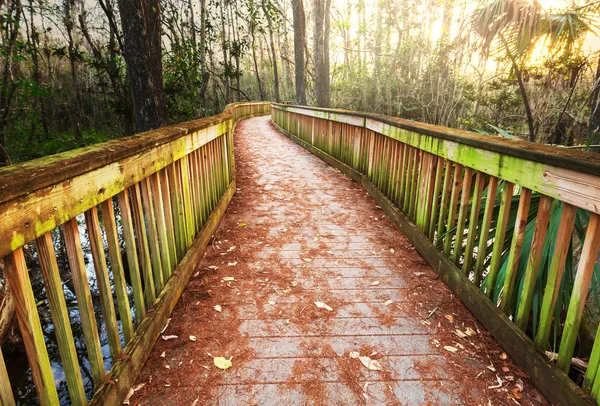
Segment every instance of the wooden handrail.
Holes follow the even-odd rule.
[[[5,276],[15,300],[15,308],[40,404],[44,405],[57,404],[58,398],[36,304],[39,298],[34,297],[24,253],[26,243],[36,242],[27,249],[35,249],[57,335],[57,341],[72,404],[115,404],[122,403],[204,250],[235,190],[235,169],[233,161],[233,129],[239,119],[270,113],[269,102],[229,104],[221,114],[168,127],[0,169],[0,257],[4,258]],[[61,231],[73,281],[94,389],[93,399],[85,393],[54,250],[57,231]],[[107,334],[113,368],[105,375],[97,322],[81,242],[80,225],[76,217],[83,214],[89,240],[103,319]],[[2,356],[0,351],[0,403],[10,405],[15,403]],[[127,269],[132,290],[134,313],[129,301],[121,248],[122,243],[127,253]],[[117,321],[118,312],[126,347],[121,349],[121,339]]]
[[[590,399],[566,375],[570,368],[600,246],[600,155],[467,132],[374,114],[273,103],[271,116],[276,126],[292,139],[363,185],[457,295],[492,333],[549,399],[559,404],[590,404]],[[556,312],[557,298],[568,252],[572,243],[576,218],[578,222],[581,253],[568,305],[565,322],[556,333],[561,337],[557,364],[552,364],[545,355]],[[595,400],[600,394],[600,329],[591,356],[583,387]],[[543,251],[551,250],[546,284],[536,287]],[[531,246],[526,257],[523,245],[532,207],[536,209],[535,228],[530,229]],[[544,292],[539,317],[532,319],[532,297],[537,288]],[[521,301],[516,303],[519,271],[522,278]],[[529,327],[537,321],[536,337],[528,337]],[[550,242],[546,237],[550,225],[556,238]],[[504,244],[509,236],[512,244]]]

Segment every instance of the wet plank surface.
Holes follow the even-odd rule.
[[[443,284],[415,250],[359,186],[276,131],[265,116],[240,122],[236,131],[236,150],[238,189],[213,240],[173,314],[164,336],[174,335],[178,338],[158,341],[137,381],[138,389],[130,400],[131,404],[156,405],[204,405],[417,404],[548,404],[526,377]],[[215,367],[212,357],[232,357],[233,368],[223,371]],[[375,359],[383,370],[369,370],[354,354]],[[324,302],[332,311],[315,306],[315,302]]]

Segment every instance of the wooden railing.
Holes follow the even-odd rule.
[[[383,116],[345,111],[272,104],[272,120],[286,135],[360,183],[367,189],[450,287],[524,369],[552,403],[559,404],[578,404],[591,402],[587,394],[596,400],[600,394],[600,329],[596,337],[581,385],[586,394],[567,376],[577,343],[592,278],[597,267],[600,242],[600,155],[580,152],[455,130]],[[573,276],[571,292],[562,292],[565,278]],[[557,363],[553,363],[545,356],[548,350],[558,353]],[[569,299],[557,307],[559,292]],[[532,306],[534,296],[541,299],[541,307]],[[577,263],[576,269],[564,268],[569,255],[569,264]]]
[[[59,399],[24,254],[25,249],[32,250],[42,275],[68,391],[68,398],[59,401],[80,405],[88,402],[72,330],[55,251],[57,234],[63,239],[85,343],[85,350],[93,385],[91,404],[119,404],[127,394],[205,248],[235,190],[235,177],[233,157],[233,129],[238,119],[270,113],[269,103],[241,103],[228,106],[222,114],[161,129],[0,169],[0,258],[4,257],[4,274],[13,296],[19,326],[40,405],[58,405]],[[11,405],[15,403],[4,360],[0,351],[0,405]],[[79,226],[84,221],[91,252],[93,271],[86,269]],[[90,272],[97,283],[103,322],[96,319],[90,287]],[[103,324],[108,341],[110,357],[103,356],[98,324]],[[109,372],[104,368],[107,363],[113,366]],[[130,307],[129,294],[134,297]]]

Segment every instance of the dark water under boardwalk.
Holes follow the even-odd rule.
[[[461,303],[456,299],[412,246],[362,188],[273,129],[267,116],[241,122],[236,129],[236,157],[238,189],[216,234],[173,313],[165,334],[178,336],[169,340],[159,339],[137,381],[131,404],[154,405],[230,405],[253,404],[269,405],[340,404],[513,404],[516,397],[521,405],[548,404],[519,369]],[[234,366],[224,371],[214,367],[213,356],[230,358]]]

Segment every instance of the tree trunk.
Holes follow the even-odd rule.
[[[294,39],[295,67],[295,78],[296,100],[296,105],[306,105],[306,99],[304,49],[306,39],[305,26],[306,21],[303,3],[303,0],[292,0],[293,10]]]
[[[588,128],[587,146],[600,144],[600,58],[599,56],[594,83],[594,88],[592,96],[591,109]],[[600,151],[600,147],[594,147],[590,149],[596,152]]]
[[[265,0],[262,0],[262,8],[268,23],[269,39],[272,57],[272,61],[274,78],[274,95],[275,101],[280,102],[279,82],[277,61],[275,44],[273,36],[273,30],[272,21],[269,8],[267,8]]]
[[[206,47],[206,0],[201,0],[200,5],[201,3],[200,42],[199,48],[200,54],[200,66],[201,78],[202,82],[200,94],[200,102],[202,109],[202,116],[205,116],[206,104],[206,96],[205,96],[208,86],[209,76],[206,71],[206,57],[205,59]]]
[[[231,102],[230,87],[230,65],[228,61],[227,44],[227,39],[225,27],[224,6],[224,2],[220,2],[220,15],[222,35],[222,42],[223,62],[225,70],[224,75],[224,79],[226,104]]]
[[[75,41],[74,25],[75,1],[73,0],[65,0],[63,5],[64,7],[64,17],[63,22],[65,26],[68,40],[68,53],[71,72],[71,78],[75,96],[75,107],[72,112],[71,117],[72,125],[75,137],[78,142],[82,142],[83,138],[81,131],[81,124],[83,117],[82,109],[83,107],[83,99],[80,91],[78,65]]]
[[[330,0],[315,0],[315,8],[314,12],[315,16],[314,51],[315,70],[316,76],[315,90],[317,102],[315,103],[320,107],[329,107],[329,47],[328,43],[329,31],[329,10]]]
[[[127,64],[128,76],[133,103],[136,131],[141,132],[157,128],[166,125],[167,121],[162,76],[161,31],[160,0],[118,0],[124,39],[124,53]]]
[[[256,52],[256,41],[255,32],[256,22],[254,17],[251,17],[249,23],[250,33],[251,33],[253,64],[258,87],[259,94],[259,98],[261,101],[264,100],[264,96],[258,66]]]

